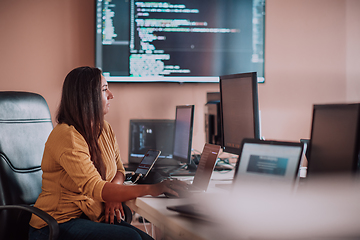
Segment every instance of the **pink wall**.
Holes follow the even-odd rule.
[[[91,65],[94,61],[94,54],[93,47],[94,43],[93,24],[93,16],[94,8],[90,1],[84,0],[80,1],[78,0],[74,1],[70,0],[58,1],[36,0],[32,1],[24,0],[17,0],[13,1],[0,1],[0,30],[1,34],[0,43],[0,69],[2,74],[0,90],[30,91],[40,93],[47,100],[53,119],[60,99],[62,82],[66,74],[73,68],[82,65]]]
[[[310,130],[312,106],[315,103],[340,102],[346,100],[346,75],[345,70],[346,64],[345,1],[310,0],[294,1],[268,0],[266,7],[266,33],[265,70],[266,84],[260,86],[259,94],[261,107],[263,134],[266,138],[270,138],[290,140],[296,140],[310,137]]]
[[[310,131],[312,104],[333,102],[360,101],[359,44],[360,40],[359,25],[360,0],[266,0],[266,28],[265,73],[266,83],[259,85],[259,99],[262,118],[262,135],[269,139],[296,140],[309,137]],[[0,69],[2,73],[0,90],[21,90],[37,92],[44,96],[48,103],[54,119],[59,101],[63,79],[69,70],[82,65],[94,65],[94,5],[92,0],[61,0],[57,1],[39,0],[15,0],[13,1],[0,1],[0,31],[2,36],[0,40]],[[176,104],[195,104],[194,149],[201,150],[205,140],[204,125],[204,108],[207,91],[218,91],[218,84],[149,84],[109,84],[115,96],[110,112],[106,117],[115,130],[123,159],[127,162],[128,146],[128,127],[130,118],[174,118]]]
[[[359,25],[360,21],[360,16],[359,12],[360,8],[360,1],[356,0],[347,0],[346,11],[346,56],[346,60],[347,88],[347,100],[357,102],[355,101],[360,101],[360,40],[360,29]]]

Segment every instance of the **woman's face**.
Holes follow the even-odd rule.
[[[109,90],[107,81],[106,80],[104,76],[101,76],[101,83],[102,97],[103,111],[104,115],[108,113],[110,105],[110,104],[109,100],[114,98],[112,97],[114,97],[111,91]]]

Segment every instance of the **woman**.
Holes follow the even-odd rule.
[[[109,112],[109,100],[113,99],[113,95],[109,89],[106,81],[98,68],[80,67],[71,71],[66,77],[63,85],[61,101],[57,116],[58,123],[49,136],[45,146],[42,162],[43,177],[42,186],[42,191],[37,200],[35,206],[47,212],[57,220],[60,230],[59,239],[152,239],[147,234],[121,220],[123,214],[122,202],[141,196],[148,195],[156,196],[166,192],[177,195],[176,190],[180,190],[185,184],[181,182],[167,180],[157,184],[149,185],[123,185],[125,173],[115,136],[111,127],[104,119],[104,115]],[[47,239],[49,232],[48,227],[44,221],[33,215],[30,222],[29,239]]]

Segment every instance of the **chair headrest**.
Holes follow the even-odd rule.
[[[35,93],[25,92],[5,91],[0,93],[0,121],[22,121],[38,119],[49,120],[49,109],[47,104],[45,100],[41,95]]]

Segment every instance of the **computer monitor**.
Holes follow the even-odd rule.
[[[252,72],[250,73],[243,73],[230,75],[220,76],[220,101],[221,109],[220,107],[222,132],[222,146],[224,151],[233,154],[239,154],[243,138],[251,138],[260,139],[260,134],[259,111],[258,103],[257,72]]]
[[[157,164],[161,164],[162,160],[165,159],[172,158],[173,150],[174,131],[175,121],[166,119],[130,119],[129,136],[129,164],[138,164],[142,159],[147,151],[151,149],[161,150],[161,154],[159,157]]]
[[[309,155],[308,162],[307,177],[317,176],[327,174],[354,174],[358,168],[359,148],[359,126],[360,104],[323,104],[321,105],[314,105],[313,108],[311,135],[309,147]]]
[[[194,109],[194,105],[181,105],[176,107],[176,112],[175,125],[174,136],[173,159],[177,160],[188,165],[188,166],[192,165],[191,161],[192,139],[193,135]]]
[[[95,66],[101,68],[108,82],[219,82],[218,76],[239,72],[258,71],[259,82],[264,82],[265,10],[265,0],[178,0],[164,1],[142,0],[95,0]]]

